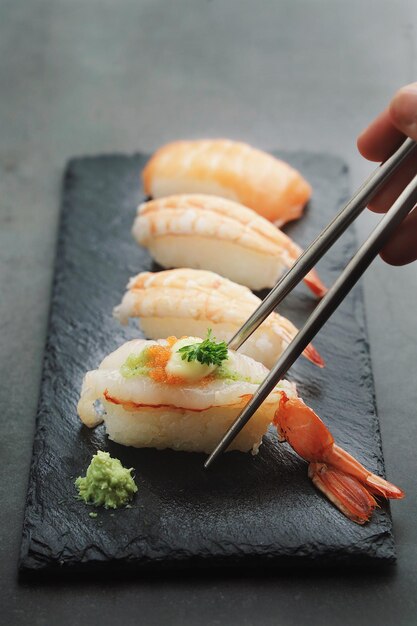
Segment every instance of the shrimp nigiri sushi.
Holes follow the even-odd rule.
[[[186,267],[209,270],[220,274],[236,282],[255,290],[273,287],[284,271],[291,267],[302,252],[301,248],[286,235],[252,210],[232,201],[213,196],[200,194],[184,194],[146,202],[139,206],[132,230],[133,235],[139,244],[148,248],[154,259],[165,268]],[[320,297],[327,291],[314,269],[306,275],[304,281],[314,294]]]
[[[219,340],[229,341],[237,331],[259,305],[262,301],[246,287],[237,284],[212,272],[183,268],[152,273],[144,272],[132,277],[129,282],[121,303],[114,310],[114,315],[122,324],[126,324],[129,318],[139,318],[140,325],[146,337],[151,339],[171,335],[181,336],[187,333],[198,336],[204,336],[210,327]],[[273,312],[242,346],[239,351],[271,368],[281,354],[297,333],[297,328],[285,317]],[[325,363],[313,346],[309,345],[303,355],[321,368]]]
[[[206,452],[212,451],[223,433],[227,430],[269,371],[261,364],[244,355],[228,351],[226,345],[219,344],[227,358],[216,364],[183,359],[179,350],[188,345],[202,345],[203,340],[195,337],[189,337],[178,340],[173,336],[166,340],[150,341],[140,339],[127,342],[103,360],[98,369],[87,373],[84,379],[78,410],[79,416],[85,425],[92,427],[104,420],[108,437],[119,444],[137,447],[171,448],[175,450]],[[289,396],[295,395],[295,386],[286,381],[282,381],[235,440],[230,449],[256,452],[263,436],[272,420],[279,398],[279,390],[285,390]],[[97,399],[104,405],[99,412],[96,408]]]
[[[88,372],[84,379],[78,409],[81,420],[90,428],[104,421],[109,438],[123,445],[210,453],[255,392],[269,370],[249,357],[229,350],[224,342],[216,342],[209,334],[205,340],[195,337],[171,338],[157,341],[135,340],[126,343],[104,359],[97,370]],[[377,504],[375,495],[390,498],[402,498],[404,494],[400,489],[369,471],[343,449],[336,445],[330,432],[321,420],[297,395],[295,386],[286,381],[280,381],[232,443],[228,450],[252,451],[256,453],[271,422],[276,426],[280,439],[288,442],[298,454],[309,462],[309,475],[315,485],[349,518],[361,524],[368,520]],[[98,412],[97,401],[102,404]]]
[[[280,226],[286,222],[300,217],[311,195],[311,187],[299,172],[283,161],[244,143],[221,139],[213,140],[179,141],[168,144],[159,149],[147,164],[143,172],[143,182],[145,194],[154,198],[183,193],[207,193],[237,201],[251,208],[264,217]]]

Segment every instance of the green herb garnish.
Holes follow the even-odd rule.
[[[206,339],[202,342],[184,346],[177,351],[181,354],[181,359],[189,362],[194,361],[198,361],[203,364],[220,366],[222,362],[228,358],[228,349],[227,345],[224,341],[220,342],[216,342],[215,337],[212,338],[212,333],[211,329],[208,329]]]

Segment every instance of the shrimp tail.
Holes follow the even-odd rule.
[[[365,479],[365,484],[356,477],[326,463],[312,462],[309,466],[308,474],[315,486],[338,508],[349,518],[359,524],[364,524],[369,520],[374,510],[378,505],[372,494],[386,498],[399,499],[404,497],[404,493],[397,487],[384,479],[373,474],[368,474]]]
[[[334,443],[324,455],[322,460],[340,471],[355,477],[368,489],[368,491],[382,497],[396,499],[400,499],[404,497],[404,492],[394,485],[383,478],[370,472],[345,450]]]
[[[365,524],[370,518],[374,510],[378,505],[375,499],[367,488],[356,478],[324,463],[312,462],[309,466],[308,474],[314,485],[318,489],[345,515],[353,521],[359,524]]]
[[[328,289],[321,280],[316,270],[312,268],[304,278],[305,283],[312,292],[314,294],[318,297],[321,298],[327,293]]]
[[[360,524],[367,522],[370,518],[374,509],[378,506],[374,496],[396,499],[404,498],[404,491],[382,478],[372,473],[341,447],[337,446],[329,430],[311,408],[304,404],[300,398],[289,397],[283,392],[274,420],[281,438],[285,439],[302,458],[309,462],[308,474],[315,486],[350,519]]]
[[[371,474],[366,478],[366,483],[368,488],[371,492],[384,497],[394,499],[402,499],[405,495],[403,491],[399,488],[384,479],[383,478],[373,474]]]
[[[303,355],[314,364],[319,367],[321,368],[325,367],[325,362],[324,360],[319,353],[314,347],[312,344],[309,344],[305,350],[304,349]]]

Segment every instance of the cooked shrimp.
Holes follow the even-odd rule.
[[[157,151],[147,164],[143,172],[144,193],[155,198],[181,193],[207,193],[238,201],[251,208],[264,217],[278,225],[301,217],[304,206],[311,196],[311,187],[299,172],[283,161],[244,143],[221,139],[213,140],[179,141],[165,145]]]
[[[301,248],[286,235],[252,210],[229,200],[207,195],[190,194],[169,197],[144,203],[138,209],[132,232],[138,243],[148,248],[157,262],[165,267],[187,267],[211,270],[239,283],[256,290],[273,287],[284,271],[291,267],[302,252]],[[327,291],[314,269],[305,276],[305,282],[315,295],[321,297]]]
[[[198,336],[204,336],[210,327],[218,340],[228,341],[262,301],[246,287],[237,284],[212,272],[189,269],[176,269],[154,273],[148,272],[140,273],[129,281],[128,288],[120,305],[115,308],[114,315],[122,324],[126,324],[131,317],[139,318],[141,327],[146,336],[153,339],[171,335],[181,336],[188,333]],[[271,368],[281,354],[297,333],[297,328],[286,318],[274,311],[241,347],[241,352]],[[304,356],[318,366],[323,366],[324,362],[314,347],[310,344],[304,352]]]
[[[380,477],[370,472],[348,453],[334,443],[333,436],[318,416],[298,397],[289,397],[283,391],[274,422],[281,437],[288,442],[297,453],[310,463],[308,473],[315,486],[350,519],[360,524],[368,522],[377,504],[374,495],[395,499],[403,498],[404,494],[402,490]]]

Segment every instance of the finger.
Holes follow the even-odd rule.
[[[404,135],[393,123],[391,118],[389,109],[386,109],[360,134],[357,140],[357,146],[359,151],[366,159],[379,162],[383,161],[395,151],[404,140]]]
[[[389,114],[392,122],[398,130],[415,140],[417,140],[417,83],[413,83],[403,87],[397,91],[389,106]]]
[[[396,199],[411,180],[417,172],[417,153],[412,152],[404,161],[396,172],[391,176],[389,180],[375,196],[369,204],[368,208],[375,212],[380,213],[385,212],[389,209]]]
[[[395,266],[404,265],[417,259],[417,208],[414,209],[405,219],[396,230],[388,243],[381,252],[382,259],[388,263]]]

